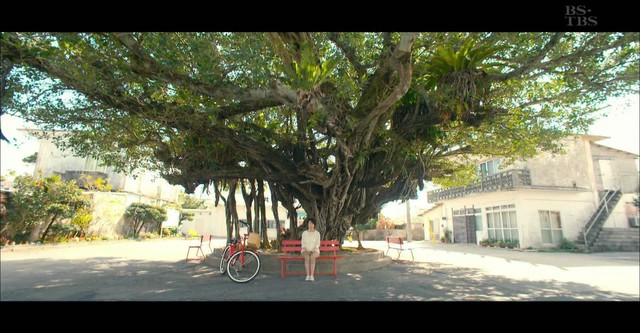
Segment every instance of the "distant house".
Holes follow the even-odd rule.
[[[91,175],[94,179],[99,178],[108,179],[113,191],[127,194],[127,204],[134,202],[143,202],[158,205],[171,202],[177,202],[179,194],[184,192],[184,187],[169,184],[166,180],[147,170],[139,170],[133,174],[127,174],[114,171],[111,167],[101,165],[99,160],[89,157],[81,157],[73,155],[70,151],[64,151],[59,149],[51,139],[39,139],[39,149],[35,166],[34,177],[41,170],[44,177],[53,174],[59,174],[64,180],[79,179],[81,174]]]
[[[43,177],[58,173],[64,180],[78,179],[83,174],[91,175],[94,179],[98,177],[108,179],[113,191],[118,193],[91,193],[94,204],[94,219],[89,231],[99,235],[127,234],[127,227],[123,220],[124,211],[132,202],[142,202],[161,206],[166,203],[174,203],[178,201],[179,195],[185,191],[182,186],[170,185],[167,181],[151,172],[144,170],[139,170],[133,175],[116,172],[110,167],[102,165],[97,159],[74,156],[71,152],[60,150],[51,139],[39,139],[40,146],[38,151],[34,174],[37,176],[38,170],[42,171]],[[188,210],[194,212],[194,221],[185,221],[180,227],[181,231],[186,233],[189,229],[193,229],[199,234],[210,234],[221,237],[226,237],[226,221],[224,204],[206,209]],[[267,190],[266,203],[267,233],[270,239],[276,239],[275,223]],[[247,214],[241,193],[236,193],[237,210],[241,220]],[[284,207],[278,206],[279,216],[284,227],[287,212]]]
[[[481,239],[512,240],[518,241],[521,248],[531,247],[538,248],[559,246],[565,238],[580,245],[586,243],[590,248],[606,250],[629,250],[638,251],[638,211],[632,202],[639,189],[638,169],[635,163],[639,155],[601,145],[596,142],[607,137],[582,135],[562,141],[566,154],[554,156],[546,153],[503,169],[500,158],[483,158],[478,160],[477,168],[479,179],[464,187],[439,189],[428,192],[428,203],[435,205],[425,212],[427,225],[425,229],[434,231],[432,237],[439,239],[446,229],[453,231],[453,242],[478,244]]]

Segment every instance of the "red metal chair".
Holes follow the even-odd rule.
[[[213,235],[203,235],[201,236],[200,237],[200,241],[198,245],[189,245],[186,259],[187,263],[189,260],[189,256],[191,249],[195,248],[196,250],[196,254],[197,258],[191,260],[203,260],[206,258],[206,254],[204,252],[202,248],[205,243],[209,247],[210,253],[213,253],[213,250],[211,246],[212,236]],[[202,257],[198,256],[198,252],[202,254]]]

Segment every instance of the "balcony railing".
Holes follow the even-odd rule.
[[[428,201],[430,203],[434,203],[442,201],[465,196],[471,194],[492,192],[512,189],[516,187],[531,186],[530,170],[518,169],[512,169],[501,172],[473,181],[467,186],[433,190],[427,193]]]

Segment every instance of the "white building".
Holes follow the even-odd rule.
[[[39,145],[34,174],[37,177],[40,170],[45,177],[54,174],[59,174],[64,180],[79,179],[81,174],[88,174],[95,178],[109,179],[109,183],[115,193],[92,193],[95,213],[93,225],[89,230],[96,234],[113,236],[126,230],[123,215],[125,210],[131,203],[140,202],[161,206],[167,203],[176,203],[184,190],[183,186],[169,184],[166,180],[151,172],[142,170],[133,175],[116,172],[110,167],[102,165],[95,158],[74,156],[71,152],[59,149],[51,139],[39,139]],[[194,229],[197,234],[210,234],[221,237],[226,237],[226,224],[224,203],[220,203],[217,207],[210,207],[206,209],[194,210],[194,220],[185,222],[181,227],[181,231],[186,233],[189,229]],[[276,231],[275,224],[267,189],[265,198],[266,202],[267,234],[270,239],[276,239]],[[237,209],[239,219],[244,219],[246,215],[246,210],[242,196],[238,191],[236,195]],[[287,213],[284,207],[279,206],[279,218],[284,227],[288,226]],[[62,131],[54,135],[63,135]]]
[[[586,225],[588,244],[614,249],[638,248],[638,211],[632,204],[632,199],[638,195],[639,181],[636,161],[639,155],[603,146],[595,142],[607,137],[583,135],[564,140],[565,154],[555,156],[546,153],[503,169],[499,158],[481,158],[477,166],[480,179],[465,187],[440,189],[428,192],[428,202],[435,205],[425,212],[427,225],[426,230],[432,229],[437,239],[443,236],[445,228],[453,232],[453,242],[478,244],[481,239],[513,240],[518,241],[521,248],[531,247],[538,248],[558,246],[564,238],[579,244],[585,238],[582,232]],[[612,233],[621,234],[625,240],[606,240]]]
[[[58,174],[65,180],[76,179],[82,174],[88,174],[95,178],[108,179],[113,191],[127,194],[127,204],[134,202],[143,202],[156,205],[177,202],[179,194],[184,193],[184,187],[177,185],[172,185],[158,175],[151,172],[142,170],[133,174],[117,173],[113,168],[101,165],[99,161],[90,157],[81,157],[73,155],[70,151],[64,151],[58,148],[51,139],[39,139],[39,148],[35,165],[34,176],[38,176],[40,170],[43,176]],[[57,136],[63,133],[56,133]]]
[[[209,234],[218,237],[227,237],[225,208],[221,202],[218,206],[210,209],[192,209],[186,210],[194,213],[194,221],[184,221],[180,229],[184,234],[190,229],[194,229],[198,235]],[[277,232],[275,223],[275,219],[272,212],[270,203],[266,202],[267,237],[271,240],[277,239]],[[236,209],[238,213],[238,219],[246,221],[246,207],[242,198],[236,200]],[[278,211],[281,227],[288,228],[289,222],[286,217],[287,212],[283,206],[279,205]]]

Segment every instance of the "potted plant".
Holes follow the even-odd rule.
[[[443,237],[441,238],[441,242],[444,243],[451,243],[451,231],[445,228]]]

